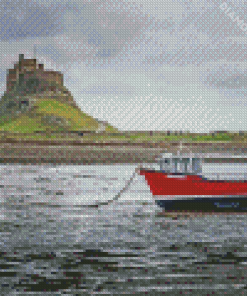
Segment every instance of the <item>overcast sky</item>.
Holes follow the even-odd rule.
[[[121,130],[180,130],[196,132],[206,132],[214,130],[230,130],[235,131],[247,129],[247,30],[247,7],[244,0],[226,1],[208,0],[151,0],[117,0],[58,0],[47,1],[41,0],[0,0],[0,92],[2,96],[6,88],[6,72],[19,59],[19,53],[25,54],[25,58],[33,58],[33,45],[37,44],[37,58],[40,63],[44,63],[46,69],[61,71],[64,75],[64,84],[71,92],[78,106],[85,112],[101,120],[105,120]],[[235,13],[229,17],[229,11]],[[228,8],[228,13],[223,8]]]

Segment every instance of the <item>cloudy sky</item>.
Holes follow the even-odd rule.
[[[33,47],[36,43],[38,61],[45,64],[45,69],[60,71],[64,74],[64,84],[71,92],[77,104],[85,112],[101,120],[105,120],[121,130],[180,130],[196,132],[206,132],[214,130],[230,130],[234,131],[247,130],[247,29],[247,6],[244,0],[227,1],[215,0],[168,0],[164,1],[156,0],[58,0],[0,0],[0,96],[4,93],[6,86],[6,72],[19,59],[19,53],[25,54],[25,58],[33,58]]]

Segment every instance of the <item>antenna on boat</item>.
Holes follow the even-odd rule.
[[[179,152],[182,152],[183,144],[181,140],[179,145],[178,149],[179,147],[178,154],[178,155],[182,154]]]
[[[182,141],[180,141],[179,145],[178,149],[179,147],[178,151],[178,155],[180,155],[182,151],[183,148],[185,148],[189,149],[189,152],[192,153],[192,149],[184,146]]]

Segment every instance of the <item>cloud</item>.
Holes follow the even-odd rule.
[[[82,95],[83,94],[88,94],[107,95],[131,95],[131,96],[136,94],[135,88],[133,85],[122,82],[116,81],[104,81],[104,83],[91,84],[81,90]]]
[[[246,73],[241,75],[237,74],[235,75],[230,77],[223,80],[216,76],[217,77],[209,77],[211,78],[209,82],[210,84],[219,88],[226,89],[243,89],[243,88],[247,89],[247,75]]]
[[[146,54],[142,63],[149,66],[156,65],[161,65],[165,64],[177,66],[195,65],[199,66],[212,61],[218,61],[225,58],[229,61],[240,62],[247,60],[247,36],[237,42],[233,39],[219,39],[217,43],[205,33],[197,33],[196,28],[191,25],[188,29],[181,32],[177,31],[170,35],[163,31],[161,31],[146,38],[149,44],[144,46]],[[141,42],[145,44],[145,39]]]
[[[217,88],[232,89],[240,89],[247,86],[246,81],[247,83],[247,69],[243,68],[244,67],[240,68],[236,63],[230,64],[232,63],[225,63],[223,64],[217,64],[212,67],[202,74],[201,77],[206,85]]]
[[[55,7],[53,6],[49,8],[40,6],[26,0],[18,1],[14,0],[12,1],[2,0],[0,6],[0,17],[1,21],[0,26],[0,40],[4,41],[11,40],[20,40],[28,37],[51,36],[57,34],[63,29],[63,27],[60,22],[62,12],[59,8],[59,6]]]
[[[63,63],[80,60],[91,66],[110,65],[125,65],[131,67],[159,66],[163,64],[178,66],[197,65],[212,61],[216,61],[227,56],[230,61],[241,61],[246,60],[246,37],[236,24],[230,20],[220,8],[220,3],[216,1],[188,2],[178,1],[171,1],[165,4],[155,0],[151,3],[147,1],[128,2],[123,0],[119,1],[47,1],[44,6],[41,1],[29,2],[25,0],[21,2],[3,0],[0,15],[3,20],[0,26],[0,39],[6,41],[21,40],[25,38],[43,37],[52,37],[50,44],[40,44],[39,51],[53,59]],[[241,0],[239,5],[235,10],[244,18],[247,8],[241,5]],[[234,39],[243,37],[242,41],[226,39],[232,35]]]
[[[140,34],[140,32],[145,26],[146,18],[135,8],[123,2],[110,2],[106,1],[106,2],[91,3],[91,2],[85,4],[77,9],[66,9],[64,16],[64,24],[65,28],[64,33],[68,35],[72,41],[80,41],[80,39],[86,40],[89,47],[96,49],[95,62],[96,62],[102,58],[107,58],[115,56],[121,51],[124,45]]]
[[[170,86],[162,95],[158,96],[143,96],[139,94],[136,98],[128,96],[128,100],[123,96],[119,96],[117,100],[111,96],[101,96],[97,97],[93,96],[87,97],[79,104],[90,114],[98,118],[104,118],[112,124],[123,130],[189,130],[195,132],[203,132],[211,130],[237,130],[239,125],[239,120],[245,118],[246,113],[237,111],[232,108],[231,112],[227,109],[217,108],[217,102],[215,99],[220,99],[220,95],[216,92],[204,93],[200,90],[193,87],[189,87],[189,92],[183,87],[175,88]],[[192,93],[197,94],[201,93],[202,96],[191,97]],[[242,128],[244,124],[246,129],[246,121],[243,120]],[[182,96],[183,92],[186,92],[186,97]]]
[[[147,18],[135,7],[120,1],[111,2],[107,1],[84,1],[80,2],[78,1],[71,2],[65,1],[49,2],[44,5],[39,1],[31,2],[24,0],[21,2],[15,0],[10,2],[6,0],[1,2],[0,18],[1,16],[0,33],[0,40],[5,41],[20,41],[26,38],[45,37],[54,37],[55,49],[57,47],[66,58],[71,57],[71,61],[78,59],[91,61],[93,58],[96,62],[103,59],[115,56],[122,50],[123,46],[127,44],[134,38],[139,35],[141,30],[145,27]],[[81,55],[76,54],[75,51],[81,51]],[[39,48],[44,52],[48,48]],[[52,48],[49,48],[50,53]]]
[[[2,20],[0,27],[0,69],[0,81],[5,84],[5,69],[12,68],[14,63],[18,61],[18,53],[24,53],[26,58],[33,57],[33,44],[37,44],[37,57],[40,63],[44,63],[46,69],[52,69],[63,72],[65,85],[69,88],[81,108],[94,116],[119,124],[122,128],[159,129],[207,128],[223,129],[237,124],[238,112],[242,112],[242,118],[246,117],[245,109],[246,101],[246,82],[247,36],[220,8],[220,0],[193,0],[189,1],[175,0],[162,1],[158,0],[121,0],[115,1],[101,0],[53,0],[11,1],[3,0],[0,5],[0,16]],[[232,8],[247,24],[245,1],[240,0],[236,3],[231,3]],[[199,104],[192,97],[199,98],[202,92],[204,101],[196,107],[192,104]],[[234,116],[221,118],[220,114],[226,114],[233,110],[237,111]],[[216,113],[216,107],[220,107]]]
[[[208,89],[216,89],[224,95],[224,99],[221,103],[240,106],[247,106],[247,71],[245,63],[232,63],[226,62],[224,63],[219,63],[212,65],[206,69],[206,66],[202,72],[201,71],[200,79],[203,83]]]
[[[133,39],[130,46],[111,62],[117,63],[119,66],[136,67],[159,67],[166,64],[167,65],[183,67],[190,65],[200,66],[206,63],[218,61],[225,58],[229,61],[240,62],[246,61],[247,57],[246,49],[247,39],[247,35],[238,27],[237,23],[228,18],[220,8],[219,1],[205,1],[199,2],[195,1],[187,2],[179,1],[172,2],[168,5],[162,4],[163,9],[160,9],[159,15],[163,22],[163,27],[159,27],[160,21],[154,20],[152,22],[139,38]],[[244,2],[242,2],[236,10],[240,18],[245,19],[245,11],[247,14],[247,7],[244,6]],[[159,4],[155,1],[149,4],[153,8],[153,12],[155,6]],[[180,7],[180,13],[176,14],[176,7]],[[143,8],[148,8],[148,4],[144,1]]]

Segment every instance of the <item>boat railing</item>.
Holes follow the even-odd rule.
[[[203,176],[207,178],[207,179],[216,180],[247,180],[247,173],[213,173],[209,172],[207,173],[203,173]]]

